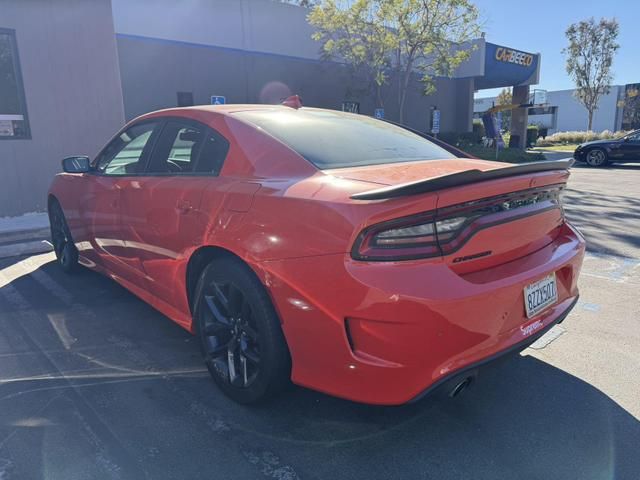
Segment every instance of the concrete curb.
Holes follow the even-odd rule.
[[[53,250],[49,242],[50,238],[50,232],[49,228],[38,228],[29,230],[13,231],[0,233],[0,258],[4,258],[16,256],[48,252]]]

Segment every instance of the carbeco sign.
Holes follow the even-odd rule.
[[[530,67],[533,62],[533,55],[531,54],[515,50],[503,47],[496,48],[495,56],[496,60],[503,62],[519,65]]]

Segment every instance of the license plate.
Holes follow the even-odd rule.
[[[555,272],[536,282],[526,286],[524,289],[524,304],[527,316],[527,318],[531,318],[535,316],[551,305],[557,302],[557,297],[556,278]]]

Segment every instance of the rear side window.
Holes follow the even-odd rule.
[[[217,133],[212,132],[207,135],[201,149],[197,166],[197,171],[200,173],[210,173],[219,174],[229,149],[229,144],[227,140]]]
[[[196,159],[205,134],[203,128],[199,128],[179,122],[169,121],[163,128],[153,152],[149,167],[146,170],[147,173],[189,173],[193,171]]]
[[[431,142],[403,128],[365,116],[345,113],[311,109],[292,109],[283,107],[280,109],[237,112],[236,116],[257,126],[287,145],[320,169],[326,169],[406,162],[411,161],[455,158],[452,154]]]

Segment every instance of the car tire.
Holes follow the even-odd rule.
[[[51,232],[51,240],[58,263],[64,272],[68,274],[74,273],[79,268],[79,254],[72,237],[62,208],[58,201],[54,200],[50,204],[48,213]]]
[[[290,356],[278,317],[265,288],[251,269],[241,261],[233,257],[224,257],[212,261],[203,271],[197,284],[194,307],[194,324],[205,363],[215,383],[229,397],[240,404],[251,404],[261,402],[281,392],[290,383],[291,365]]]
[[[607,153],[604,149],[600,148],[593,148],[586,153],[585,160],[586,164],[591,167],[598,168],[606,166],[609,162]]]

